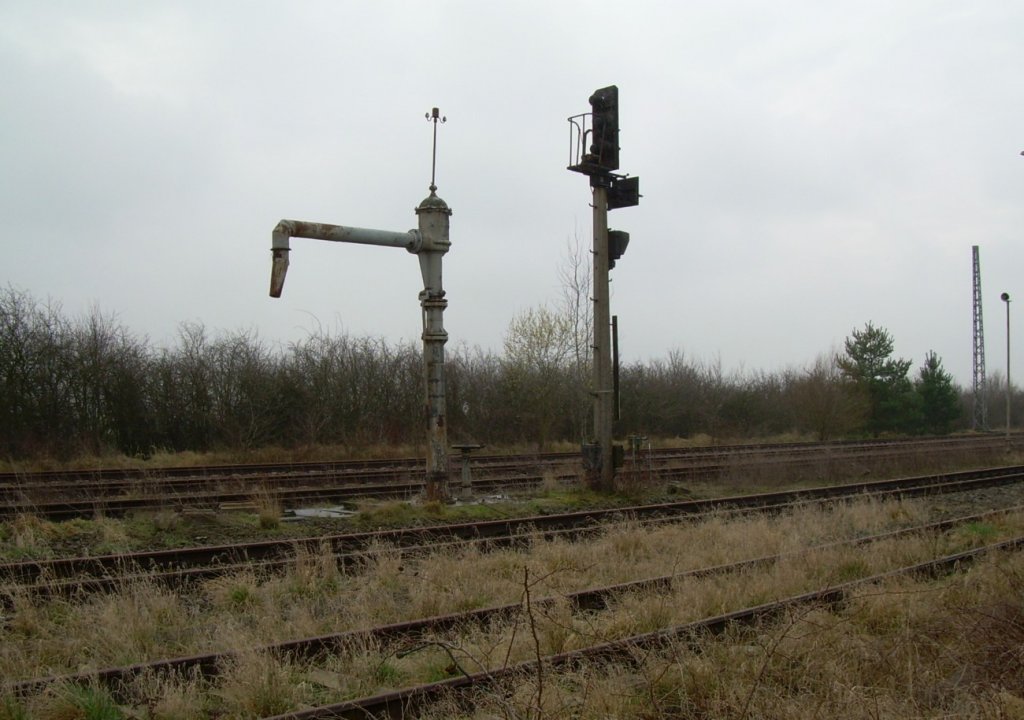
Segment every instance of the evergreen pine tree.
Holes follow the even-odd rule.
[[[869,408],[866,429],[875,436],[883,432],[906,431],[912,423],[914,398],[912,385],[907,375],[912,361],[892,358],[894,343],[891,335],[884,328],[877,328],[869,321],[863,330],[854,330],[845,342],[845,355],[837,357],[836,362],[854,392],[860,395],[867,401]]]
[[[943,369],[941,360],[932,350],[926,354],[925,364],[919,369],[919,376],[915,382],[915,391],[920,399],[921,427],[922,431],[931,434],[947,434],[952,428],[954,423],[960,415],[960,394],[954,383],[952,376]]]

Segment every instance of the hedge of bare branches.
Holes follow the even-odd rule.
[[[418,344],[319,332],[287,346],[270,344],[251,331],[210,333],[201,323],[183,323],[172,347],[158,347],[97,309],[80,318],[68,318],[56,304],[40,302],[24,291],[0,289],[0,456],[9,459],[107,454],[145,455],[155,451],[242,450],[266,446],[419,444],[423,431],[422,368]],[[678,351],[664,359],[624,365],[621,375],[621,434],[638,433],[661,437],[687,437],[701,432],[716,437],[750,437],[795,432],[826,439],[856,431],[860,420],[831,358],[824,355],[809,368],[726,376],[718,365],[691,361]],[[588,371],[570,327],[558,329],[558,315],[541,309],[517,318],[510,327],[503,355],[454,343],[448,347],[449,437],[453,442],[472,439],[492,446],[531,443],[543,449],[556,441],[577,442],[586,435]],[[544,344],[568,342],[565,352]]]

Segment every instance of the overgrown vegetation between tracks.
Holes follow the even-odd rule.
[[[342,571],[328,552],[303,554],[288,573],[264,577],[252,570],[173,591],[138,581],[117,593],[71,601],[19,597],[0,634],[0,676],[10,680],[229,648],[243,651],[215,677],[140,677],[115,703],[106,688],[59,685],[26,700],[7,696],[0,705],[0,717],[83,718],[85,704],[109,702],[115,717],[178,718],[249,717],[283,712],[302,703],[316,704],[503,664],[774,599],[804,589],[865,576],[896,565],[1022,533],[1024,513],[965,527],[941,536],[921,536],[873,545],[870,552],[849,547],[801,553],[808,546],[922,522],[927,509],[921,503],[868,501],[734,520],[721,517],[654,527],[625,524],[587,542],[535,541],[528,549],[483,551],[469,548],[410,559],[388,547],[373,548],[356,571]],[[712,643],[704,656],[679,647],[674,655],[652,655],[638,667],[622,668],[610,683],[599,666],[575,675],[529,680],[510,694],[479,697],[480,717],[603,717],[617,706],[624,717],[654,716],[659,707],[717,708],[733,717],[746,704],[755,718],[775,692],[779,702],[811,685],[797,672],[804,655],[796,654],[789,686],[783,679],[789,645],[830,615],[801,615],[800,633],[767,627],[729,642]],[[309,663],[264,655],[251,650],[268,643],[503,603],[519,603],[529,611],[518,620],[464,628],[397,645],[362,646]],[[621,596],[605,614],[573,614],[565,603],[542,606],[539,599],[581,589],[775,553],[795,553],[766,569],[678,582],[670,593],[637,593]],[[894,613],[908,599],[946,593],[934,589],[908,596],[895,586],[864,595],[893,598],[891,613],[861,624],[869,635],[853,637],[867,654],[896,658],[908,651],[902,629],[911,625]],[[747,661],[718,669],[719,681],[706,663],[733,652]],[[724,680],[736,671],[738,687],[758,687],[748,705]],[[923,666],[901,668],[901,678],[932,682]],[[983,607],[994,591],[964,600],[964,607]],[[816,669],[813,682],[829,683],[826,672]],[[854,623],[840,615],[827,628]],[[884,704],[894,700],[872,688]],[[846,666],[833,658],[837,674]]]
[[[78,555],[104,555],[146,550],[245,541],[313,537],[327,533],[489,520],[628,505],[637,501],[639,494],[599,495],[583,488],[546,490],[534,495],[475,504],[455,505],[432,502],[365,499],[354,501],[355,516],[338,520],[317,518],[288,523],[282,521],[280,505],[265,494],[255,498],[250,511],[191,511],[169,510],[136,513],[126,518],[99,517],[52,521],[30,514],[23,514],[0,524],[0,560],[11,561]]]
[[[69,555],[91,555],[242,541],[248,539],[279,539],[349,531],[538,515],[591,508],[614,507],[661,500],[696,499],[785,490],[875,478],[880,479],[1021,463],[1021,452],[1007,452],[1002,444],[967,443],[954,447],[894,448],[892,453],[862,453],[847,458],[826,449],[809,458],[780,462],[778,454],[751,452],[729,459],[710,476],[698,471],[691,480],[667,482],[660,471],[631,473],[629,464],[620,477],[622,487],[617,494],[596,494],[582,487],[563,487],[550,472],[538,490],[528,494],[489,498],[477,503],[452,505],[448,504],[365,499],[350,504],[358,512],[348,519],[310,519],[299,522],[283,522],[269,482],[260,481],[245,508],[228,511],[166,509],[133,513],[127,518],[95,517],[55,522],[26,513],[0,524],[0,560],[8,561]]]
[[[568,671],[526,675],[498,688],[472,694],[468,701],[439,703],[419,717],[439,718],[650,718],[675,717],[716,718],[868,719],[889,718],[970,718],[1002,720],[1024,716],[1024,600],[1024,561],[1018,553],[990,559],[966,573],[935,582],[902,578],[860,591],[837,609],[814,605],[789,611],[783,618],[751,627],[734,626],[721,637],[696,637],[653,651],[635,651],[629,663],[589,662]]]

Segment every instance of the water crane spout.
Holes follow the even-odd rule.
[[[289,263],[289,250],[273,250],[273,258],[271,274],[270,296],[274,298],[280,298],[282,293],[284,281]]]
[[[290,247],[290,239],[287,232],[280,232],[275,229],[272,246],[272,264],[270,288],[270,297],[279,298],[282,292],[289,261]]]

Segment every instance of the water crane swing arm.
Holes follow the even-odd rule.
[[[297,237],[330,241],[403,248],[414,254],[420,253],[423,245],[421,233],[416,228],[405,232],[395,232],[346,226],[290,220],[281,220],[274,229],[272,235],[272,263],[270,297],[280,298],[289,263],[290,238]]]
[[[402,248],[418,256],[423,282],[423,290],[419,295],[423,323],[424,397],[427,444],[425,495],[428,500],[444,500],[448,498],[447,482],[448,478],[445,363],[444,346],[448,338],[443,323],[443,313],[447,305],[442,280],[442,258],[450,249],[449,222],[452,211],[436,193],[437,125],[445,121],[436,107],[426,116],[434,125],[430,195],[417,206],[418,228],[403,233],[282,219],[272,232],[272,262],[270,292],[271,297],[280,297],[289,263],[290,239],[295,237]]]

